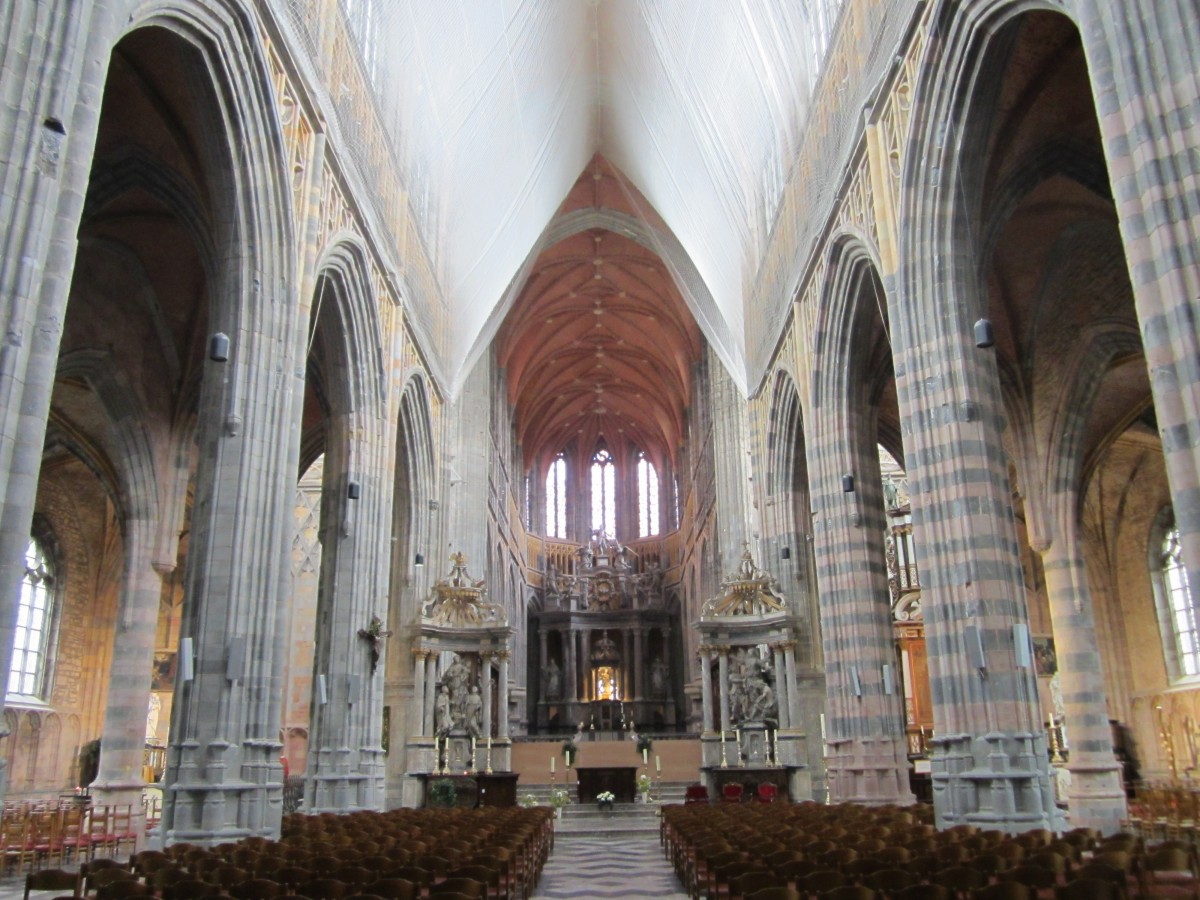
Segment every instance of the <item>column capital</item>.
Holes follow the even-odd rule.
[[[506,649],[501,650],[494,650],[489,653],[490,657],[502,662],[509,660],[511,652]]]
[[[796,647],[797,643],[794,639],[788,639],[771,644],[770,646],[772,650],[780,652],[786,652],[792,650]]]

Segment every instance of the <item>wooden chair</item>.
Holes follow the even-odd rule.
[[[420,895],[420,887],[413,882],[402,878],[389,877],[376,880],[369,888],[372,892],[388,900],[416,900]]]
[[[1053,872],[1040,866],[1031,864],[1022,864],[1007,870],[998,876],[1003,881],[1013,881],[1018,882],[1036,891],[1049,890],[1058,884],[1058,876]]]
[[[759,802],[768,803],[773,803],[776,799],[778,788],[775,784],[768,782],[763,782],[758,785],[755,794],[755,800]]]
[[[970,896],[974,900],[1032,900],[1033,894],[1027,886],[1019,882],[1013,881],[1007,881],[988,885],[973,891]]]
[[[1080,878],[1054,888],[1056,900],[1119,900],[1119,895],[1115,886],[1110,882],[1093,878]]]
[[[227,893],[236,900],[271,900],[284,893],[284,887],[277,882],[268,879],[258,878],[253,878],[227,888]]]
[[[1166,875],[1168,883],[1176,887],[1190,885],[1192,895],[1200,899],[1200,884],[1194,855],[1178,847],[1166,846],[1148,853],[1142,857],[1139,864],[1140,882],[1140,892],[1142,896],[1150,896],[1152,886],[1157,886],[1159,875]]]
[[[430,897],[443,897],[449,895],[460,895],[480,900],[485,896],[486,887],[484,883],[469,878],[453,877],[440,882],[432,886],[429,893]]]
[[[296,892],[315,900],[342,900],[350,891],[344,883],[331,878],[317,878],[301,886]]]
[[[449,878],[468,878],[483,883],[485,887],[484,897],[491,896],[498,898],[501,896],[501,873],[499,869],[477,864],[458,867],[450,873]]]
[[[862,883],[876,891],[890,896],[896,891],[916,884],[918,880],[917,876],[905,869],[892,868],[878,870],[863,877]]]
[[[931,881],[948,888],[956,896],[963,897],[968,896],[968,892],[984,887],[988,882],[987,874],[969,866],[954,866],[933,874]]]
[[[102,885],[95,894],[96,900],[123,900],[125,898],[153,897],[154,893],[151,887],[141,882],[133,881],[118,881]]]
[[[36,857],[30,837],[30,820],[27,814],[18,812],[6,813],[4,820],[0,825],[0,850],[3,854],[3,870],[6,875],[14,871],[22,871],[27,867],[32,869]]]
[[[772,887],[766,887],[745,896],[744,900],[800,900],[800,894],[793,888],[785,886],[776,886]]]
[[[80,887],[80,878],[78,873],[66,871],[61,869],[44,869],[44,870],[27,874],[25,882],[24,900],[29,900],[30,891],[63,890],[70,890],[74,895],[78,895]]]
[[[892,900],[951,900],[952,895],[950,890],[943,885],[931,883],[918,883],[895,892],[891,896]]]
[[[863,885],[845,885],[822,894],[822,900],[874,900],[877,892]]]

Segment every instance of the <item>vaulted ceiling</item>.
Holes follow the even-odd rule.
[[[515,408],[517,433],[529,465],[538,456],[557,452],[573,440],[590,450],[602,437],[612,444],[622,436],[659,459],[672,458],[683,437],[685,411],[690,402],[691,366],[701,357],[701,334],[661,256],[627,234],[605,227],[589,227],[571,233],[542,250],[524,278],[523,288],[498,336],[498,361],[507,373],[510,400]],[[639,202],[632,190],[602,157],[595,157],[560,210],[560,217],[596,209],[628,212]]]
[[[375,18],[370,61],[418,226],[445,298],[444,370],[453,390],[490,341],[533,270],[566,196],[597,153],[623,174],[641,206],[631,213],[641,223],[653,222],[657,241],[673,253],[659,253],[674,280],[692,279],[675,294],[687,305],[737,382],[745,386],[743,292],[759,265],[804,122],[822,30],[841,0],[756,3],[713,0],[401,0],[387,3],[346,0],[352,19],[369,8]],[[634,259],[618,242],[604,240],[615,255]]]

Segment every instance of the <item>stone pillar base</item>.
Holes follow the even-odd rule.
[[[906,743],[905,738],[878,735],[864,738],[831,739],[827,741],[830,751],[826,764],[830,803],[847,802],[866,804],[888,804],[910,805],[916,802],[910,786]]]
[[[936,823],[939,829],[961,824],[975,824],[982,828],[1003,830],[1012,833],[1038,828],[1061,830],[1063,823],[1055,807],[1050,768],[1044,733],[1014,733],[992,732],[981,736],[965,734],[938,736],[931,740],[931,766]]]
[[[1124,790],[1123,771],[1120,763],[1114,760],[1097,762],[1074,761],[1068,765],[1070,784],[1067,797],[1069,827],[1093,827],[1103,835],[1114,834],[1122,830],[1122,823],[1128,815],[1127,798]]]

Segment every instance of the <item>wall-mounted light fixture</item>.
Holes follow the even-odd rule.
[[[317,679],[317,699],[319,705],[325,705],[328,701],[328,697],[326,681],[326,676],[323,674],[318,674]]]
[[[229,359],[230,339],[225,333],[217,332],[210,337],[209,348],[209,359],[215,362],[225,362]]]
[[[348,482],[347,489],[347,495],[350,500],[359,500],[361,496],[361,485],[356,481],[352,480]]]
[[[420,552],[416,552],[414,560],[414,567],[420,567],[424,566],[425,562],[424,555]]]
[[[854,492],[854,475],[847,473],[842,475],[841,484],[842,482],[842,491],[845,493],[850,493]]]
[[[992,323],[987,318],[980,318],[974,325],[974,335],[977,348],[984,349],[994,347],[994,333]]]
[[[191,637],[183,637],[180,642],[179,657],[179,677],[181,682],[190,682],[194,676],[194,668],[193,641]]]
[[[790,559],[790,547],[785,546],[781,549],[780,556],[781,560],[786,560]]]

